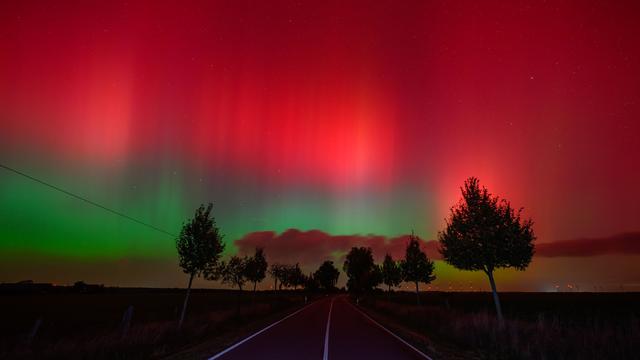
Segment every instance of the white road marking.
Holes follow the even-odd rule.
[[[331,316],[333,304],[335,299],[332,299],[330,305],[329,313],[326,327],[324,343],[324,349],[323,360],[328,360],[328,353],[329,347],[328,349],[329,343],[329,336],[330,328]]]
[[[366,318],[379,327],[400,341],[426,359],[430,360],[434,360],[433,359],[397,335],[379,323],[362,311],[348,301],[346,302]]]
[[[291,317],[297,314],[320,301],[316,301],[318,302],[313,302],[307,305],[291,314],[268,326],[246,338],[238,342],[224,350],[207,359],[209,360],[213,360],[217,359],[248,341],[271,328]]]

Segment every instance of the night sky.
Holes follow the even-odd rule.
[[[200,203],[211,201],[229,253],[252,252],[254,246],[264,246],[269,260],[300,262],[309,270],[326,258],[339,261],[352,244],[372,246],[380,259],[387,250],[400,257],[406,236],[412,229],[424,240],[436,239],[449,209],[458,200],[463,180],[471,175],[533,219],[539,252],[527,272],[501,272],[498,287],[538,291],[577,285],[587,290],[640,289],[640,31],[637,2],[401,1],[302,1],[159,1],[0,1],[0,162],[174,234]],[[79,280],[115,285],[184,286],[187,280],[177,266],[175,238],[92,206],[0,168],[0,281],[34,280],[67,283]],[[438,288],[487,287],[481,274],[458,272],[437,260]],[[435,243],[426,243],[429,255],[438,258]]]

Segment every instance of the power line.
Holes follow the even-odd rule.
[[[38,183],[77,199],[104,210],[134,222],[152,229],[170,236],[175,237],[176,235],[166,231],[153,225],[147,223],[137,219],[118,211],[105,206],[81,196],[68,191],[58,187],[43,180],[34,177],[15,169],[0,163],[0,167]]]

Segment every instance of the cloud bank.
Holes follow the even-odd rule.
[[[611,254],[619,254],[636,255],[640,254],[640,232],[630,232],[607,237],[595,238],[583,238],[536,244],[536,256],[547,257],[584,257]]]
[[[408,241],[409,235],[404,235],[396,237],[388,237],[377,235],[331,235],[319,230],[302,231],[297,229],[289,229],[280,234],[270,231],[251,232],[235,242],[240,254],[252,254],[256,247],[264,248],[270,262],[279,263],[293,263],[298,262],[306,266],[319,264],[325,260],[333,260],[339,262],[343,260],[345,254],[353,247],[363,246],[372,248],[375,261],[381,261],[385,254],[389,253],[396,259],[403,257],[405,248]],[[437,241],[429,241],[422,244],[423,249],[432,259],[441,257],[437,250]]]
[[[403,235],[395,237],[387,237],[379,235],[332,235],[319,230],[312,230],[304,231],[297,229],[289,229],[279,234],[273,231],[262,231],[249,233],[234,242],[241,255],[252,254],[256,247],[264,248],[270,262],[279,263],[293,263],[298,262],[305,266],[315,266],[326,260],[333,260],[339,263],[343,261],[345,254],[353,247],[360,246],[371,247],[376,261],[381,261],[385,254],[389,253],[396,259],[402,259],[409,235]],[[536,244],[536,257],[584,257],[611,254],[623,254],[636,255],[640,254],[640,232],[634,232],[600,238],[583,238]],[[439,260],[443,258],[438,251],[439,243],[433,240],[422,242],[422,247],[430,259]]]

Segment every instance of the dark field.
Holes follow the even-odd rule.
[[[396,326],[423,336],[413,339],[420,345],[443,358],[515,359],[637,359],[640,355],[640,293],[501,293],[505,321],[502,327],[496,320],[494,307],[490,293],[455,293],[431,292],[421,294],[422,306],[417,306],[415,294],[408,293],[380,294],[367,300],[364,304],[369,311],[391,326]]]
[[[533,293],[519,292],[517,293],[501,293],[500,298],[505,316],[512,319],[537,320],[541,315],[578,322],[589,321],[594,318],[617,320],[627,319],[631,316],[640,317],[640,293],[591,293],[587,292],[563,293]],[[420,297],[422,305],[443,307],[466,313],[485,311],[494,312],[495,308],[491,294],[486,292],[423,292]],[[390,295],[377,296],[382,299],[388,299],[394,303],[412,305],[416,303],[415,293],[397,292]]]
[[[106,289],[95,293],[57,292],[22,294],[3,293],[0,298],[3,320],[0,324],[0,358],[34,359],[47,358],[135,359],[146,358],[189,358],[212,354],[244,335],[276,320],[304,303],[304,292],[258,292],[254,298],[252,293],[223,290],[196,290],[192,292],[185,324],[182,331],[177,331],[177,321],[184,294],[183,289]],[[421,293],[421,306],[415,305],[415,294],[398,292],[390,294],[378,292],[359,303],[373,316],[437,358],[468,359],[638,359],[640,339],[640,293],[501,293],[506,320],[502,327],[495,320],[493,303],[490,293],[455,293],[437,292]],[[128,331],[124,332],[123,315],[128,306],[133,306],[133,314]],[[41,326],[30,340],[37,319],[42,319]]]
[[[304,303],[304,294],[289,292],[258,292],[255,296],[250,292],[239,293],[235,291],[221,290],[192,290],[183,331],[177,332],[177,322],[185,291],[169,289],[107,289],[97,293],[82,293],[68,292],[37,294],[0,294],[0,307],[2,311],[2,320],[0,324],[0,358],[162,358],[203,342],[213,341],[235,333],[241,333],[253,322],[263,320]],[[124,314],[130,305],[134,307],[129,329],[125,332]],[[42,320],[36,334],[30,339],[31,334],[38,319]]]

